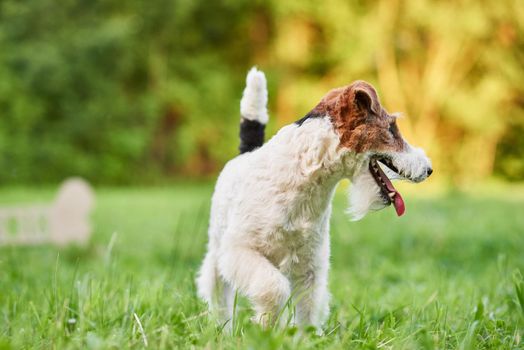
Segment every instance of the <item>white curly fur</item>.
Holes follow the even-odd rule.
[[[267,124],[268,120],[267,105],[267,96],[266,79],[264,73],[253,67],[249,72],[246,78],[246,85],[240,105],[241,113],[242,117],[249,120],[256,120],[263,124]]]
[[[235,290],[249,298],[256,312],[255,320],[266,325],[271,323],[292,295],[295,306],[294,322],[300,325],[313,325],[319,329],[329,314],[328,274],[330,253],[329,224],[332,197],[338,182],[345,177],[353,181],[350,211],[354,218],[362,218],[368,211],[383,208],[376,185],[367,169],[371,153],[359,154],[339,146],[339,139],[328,116],[306,120],[301,126],[294,124],[285,126],[263,146],[251,152],[240,155],[228,162],[218,178],[212,202],[207,253],[197,277],[198,292],[223,323],[232,317]],[[267,101],[267,94],[261,94],[263,73],[251,69],[247,79],[247,86],[242,103],[242,114],[261,121],[267,121],[267,110],[258,102]],[[401,169],[409,169],[410,177],[424,179],[429,159],[409,146],[407,154],[395,155],[395,164]],[[256,103],[251,100],[253,85],[257,96]],[[265,77],[262,86],[265,92]]]

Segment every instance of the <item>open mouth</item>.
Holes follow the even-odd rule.
[[[369,170],[380,189],[380,193],[385,205],[389,205],[393,203],[397,214],[399,216],[403,215],[405,211],[405,205],[403,200],[400,194],[394,187],[390,180],[382,170],[378,162],[385,166],[394,172],[400,175],[398,169],[394,166],[389,158],[381,156],[375,156],[370,159],[369,166]]]

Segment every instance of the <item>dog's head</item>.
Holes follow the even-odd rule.
[[[349,166],[350,171],[349,175],[352,182],[349,211],[355,220],[362,218],[369,210],[377,210],[393,204],[399,216],[403,214],[405,209],[404,202],[400,194],[391,183],[391,179],[400,179],[418,182],[425,180],[432,172],[431,162],[422,149],[412,147],[402,136],[397,126],[396,119],[397,115],[388,113],[381,105],[375,89],[369,84],[363,81],[357,81],[350,85],[330,91],[321,101],[312,112],[316,114],[329,115],[340,140],[339,147],[342,151],[346,151],[360,155],[360,161]]]

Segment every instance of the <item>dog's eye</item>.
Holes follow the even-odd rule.
[[[389,131],[394,137],[396,133],[396,127],[395,123],[390,123],[389,126]]]

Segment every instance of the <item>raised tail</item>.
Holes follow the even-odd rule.
[[[246,86],[244,90],[240,105],[241,114],[240,131],[240,144],[239,149],[240,153],[250,152],[264,144],[264,136],[265,126],[268,122],[267,103],[267,88],[266,79],[264,73],[253,67],[249,72],[246,78]]]

